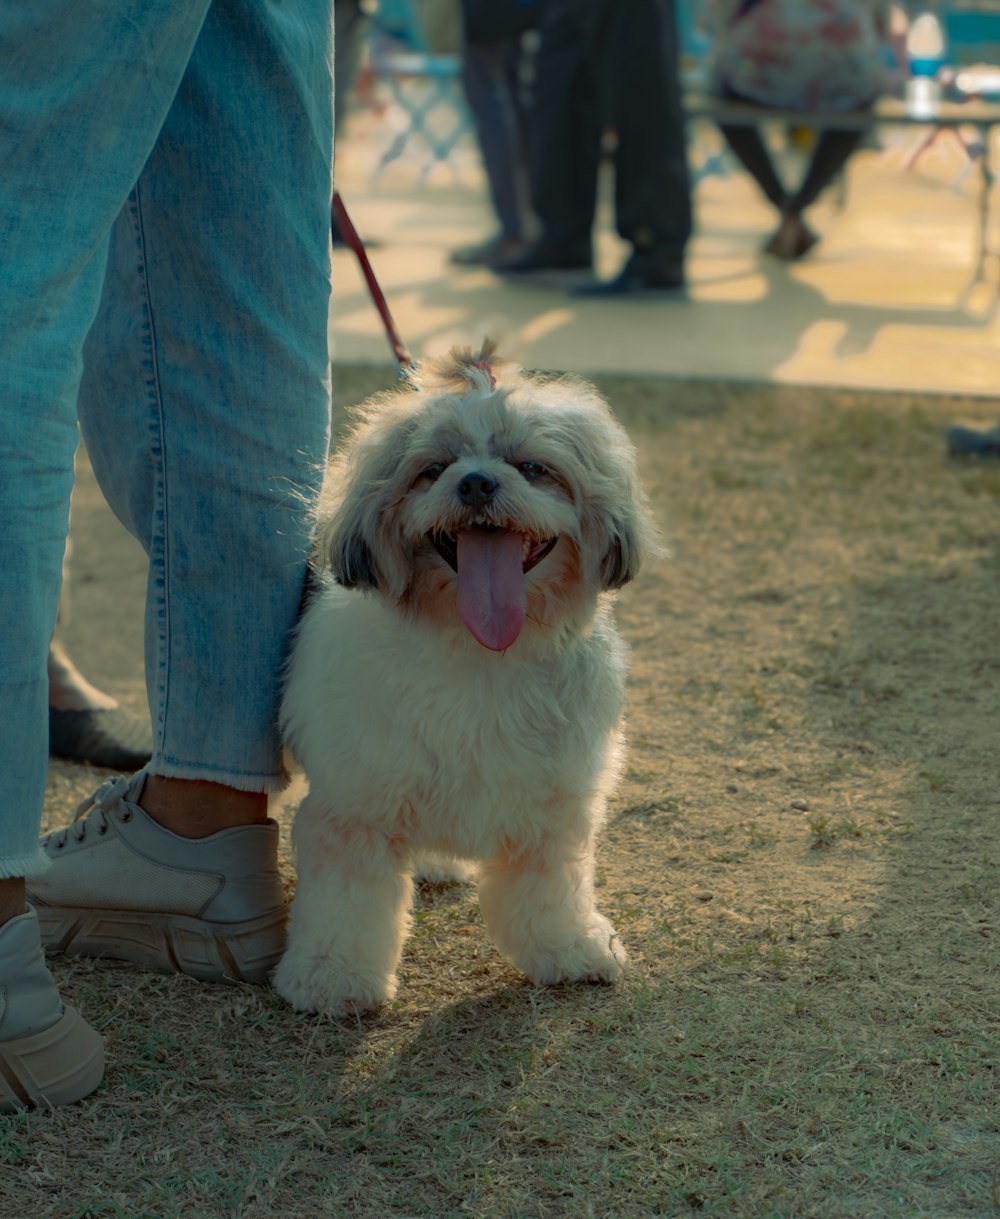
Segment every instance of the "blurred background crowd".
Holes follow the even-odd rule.
[[[900,3],[895,0],[633,0],[627,5],[608,0],[338,0],[336,7],[339,110],[342,120],[354,106],[376,104],[377,87],[387,88],[408,119],[384,152],[382,165],[403,154],[410,136],[425,136],[434,158],[446,159],[462,126],[434,134],[429,115],[442,102],[464,107],[479,147],[497,229],[486,241],[452,252],[456,265],[482,264],[513,277],[550,270],[587,271],[593,267],[592,235],[598,167],[614,164],[615,227],[632,252],[613,279],[576,285],[581,294],[619,295],[683,289],[685,250],[692,226],[684,101],[692,95],[803,114],[805,126],[790,125],[789,138],[810,153],[799,180],[785,180],[756,122],[718,118],[729,157],[743,168],[775,210],[777,226],[764,247],[769,255],[791,261],[804,257],[820,239],[805,214],[838,177],[871,130],[856,119],[887,94],[932,110],[943,96],[992,95],[1000,34],[1000,10],[988,3]],[[842,128],[835,123],[838,112],[852,117]]]

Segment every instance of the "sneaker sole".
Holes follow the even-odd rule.
[[[0,1044],[0,1113],[16,1112],[29,1108],[49,1108],[73,1103],[84,1098],[97,1088],[104,1076],[104,1048],[101,1036],[88,1025],[70,1005],[64,1005],[63,1016],[54,1026],[40,1033]]]
[[[163,973],[181,973],[202,981],[230,984],[245,983],[266,984],[286,948],[288,910],[283,907],[257,919],[235,924],[222,924],[182,915],[160,915],[138,912],[70,909],[43,905],[35,902],[43,943],[47,950],[74,956],[99,957],[122,960]]]

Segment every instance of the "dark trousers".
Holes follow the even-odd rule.
[[[525,174],[527,141],[521,72],[522,51],[520,37],[512,36],[488,41],[466,40],[463,47],[463,85],[475,126],[492,203],[500,224],[501,236],[509,241],[525,237],[527,213]]]
[[[542,244],[558,249],[589,248],[595,212],[602,132],[610,126],[618,133],[615,160],[615,202],[617,231],[640,250],[652,250],[680,258],[692,231],[691,197],[677,68],[677,43],[673,0],[544,0],[541,17],[541,38],[536,65],[529,162],[532,202],[542,227]]]
[[[732,152],[753,178],[766,198],[777,208],[788,214],[797,215],[813,204],[845,166],[862,141],[864,132],[856,130],[830,128],[821,131],[804,178],[796,191],[789,191],[779,177],[758,126],[738,126],[720,123],[719,128]],[[737,101],[747,100],[731,90],[724,90],[724,96]]]

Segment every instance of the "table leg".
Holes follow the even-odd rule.
[[[977,258],[974,271],[973,282],[980,282],[985,278],[983,273],[987,257],[994,253],[989,244],[990,206],[990,198],[995,178],[992,165],[991,138],[991,126],[984,125],[977,128],[981,141],[982,151],[981,181],[977,214],[978,240]]]

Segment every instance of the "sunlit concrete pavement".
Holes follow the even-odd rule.
[[[881,132],[880,146],[857,154],[842,192],[820,202],[810,217],[824,240],[800,265],[784,266],[760,252],[775,219],[734,165],[700,179],[696,188],[697,231],[690,250],[688,293],[678,300],[581,300],[568,294],[565,283],[510,283],[482,269],[459,269],[448,264],[448,251],[491,234],[492,226],[476,149],[469,140],[422,181],[419,148],[373,173],[389,137],[386,116],[364,111],[350,118],[338,154],[337,183],[362,237],[378,241],[369,253],[401,335],[415,355],[439,353],[456,341],[473,342],[489,332],[525,365],[590,373],[617,372],[993,395],[1000,386],[999,258],[992,255],[974,284],[978,174],[953,136],[939,139],[911,170],[906,163],[922,135],[915,130]],[[337,361],[372,363],[393,361],[380,322],[351,252],[335,252],[334,350]],[[602,274],[613,274],[623,255],[607,205],[598,222],[598,258]],[[696,169],[720,148],[715,130],[701,125],[692,134],[692,164]],[[1000,249],[1000,197],[994,191],[990,243]]]

